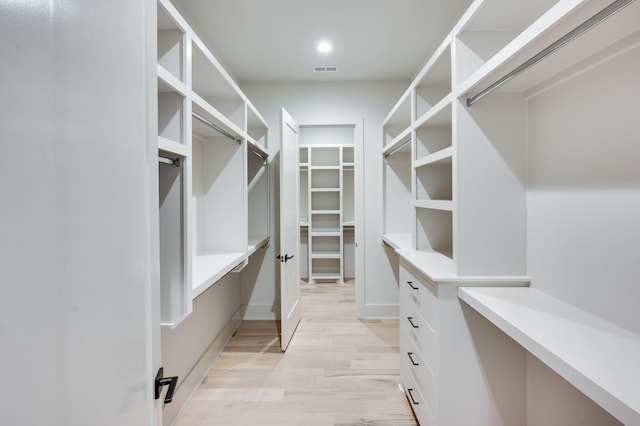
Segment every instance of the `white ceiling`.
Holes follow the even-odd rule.
[[[297,81],[409,80],[424,64],[432,52],[440,43],[472,0],[205,0],[172,0],[175,5],[226,68],[239,82]],[[317,52],[316,47],[319,42],[326,39],[334,45],[333,51],[327,54]],[[338,66],[338,73],[313,73],[314,66]]]

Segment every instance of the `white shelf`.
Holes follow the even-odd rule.
[[[471,95],[484,88],[498,79],[592,16],[605,6],[602,2],[588,2],[576,0],[562,0],[482,66],[460,85],[456,95]],[[606,48],[615,42],[629,36],[638,30],[637,21],[640,16],[640,3],[632,2],[619,13],[615,14],[562,48],[559,53],[551,55],[498,90],[508,92],[524,92],[540,84],[561,72],[579,63],[592,54]]]
[[[382,239],[384,243],[397,250],[400,249],[410,249],[412,246],[412,235],[409,233],[387,233],[382,235]]]
[[[205,99],[194,93],[192,94],[193,106],[193,111],[198,113],[234,136],[241,139],[246,137],[245,133],[233,122],[210,104]],[[214,135],[220,135],[216,131],[203,124],[200,127],[200,122],[196,119],[196,124],[201,131],[207,133]],[[194,124],[194,130],[197,128]]]
[[[413,205],[417,208],[437,210],[448,211],[453,211],[453,201],[449,200],[416,200]]]
[[[187,146],[160,136],[158,136],[158,149],[164,151],[176,154],[185,157],[189,157],[189,150]]]
[[[342,279],[342,276],[338,273],[315,273],[310,275],[312,279],[327,280],[338,280]]]
[[[167,91],[173,91],[178,93],[183,96],[187,96],[188,90],[187,86],[172,74],[168,71],[161,65],[157,63],[157,73],[159,89],[160,92]]]
[[[448,147],[432,154],[423,157],[413,162],[413,167],[417,168],[433,164],[444,164],[452,162],[453,151],[453,147]]]
[[[404,144],[411,139],[411,127],[408,127],[403,131],[383,148],[382,153],[384,155],[388,154],[400,147]],[[404,147],[400,150],[409,150],[411,145],[407,144],[408,145]]]
[[[341,234],[340,230],[314,231],[313,230],[310,232],[310,236],[327,237],[337,237],[341,236]]]
[[[198,255],[193,257],[192,262],[192,297],[195,298],[201,294],[241,263],[246,259],[246,252],[237,252],[235,253],[217,253]]]
[[[310,191],[313,192],[339,192],[341,191],[340,188],[311,188]]]
[[[628,424],[640,424],[640,400],[638,390],[640,379],[640,336],[533,288],[459,288],[458,296],[530,352],[623,423]]]
[[[339,210],[310,210],[310,214],[333,214],[339,214],[342,212]]]
[[[434,127],[451,126],[452,122],[451,106],[452,102],[452,95],[448,94],[428,111],[416,120],[412,128],[427,127]]]
[[[302,227],[307,227],[309,226],[309,222],[307,221],[304,221],[300,222],[299,226]]]
[[[270,238],[269,236],[249,236],[248,241],[248,245],[247,256],[251,256],[253,254],[259,249],[267,246],[269,242]]]
[[[383,133],[383,146],[402,137],[402,134],[405,134],[411,123],[412,119],[411,115],[412,111],[412,92],[410,87],[402,96],[385,119],[384,120],[382,125]]]
[[[253,151],[263,157],[264,159],[268,158],[269,154],[264,148],[253,139],[249,137],[250,138],[247,138],[248,145],[248,149]]]
[[[313,170],[339,170],[342,168],[339,166],[310,166],[310,169]]]
[[[311,254],[311,258],[314,259],[340,259],[341,257],[341,253],[339,252],[312,252]]]

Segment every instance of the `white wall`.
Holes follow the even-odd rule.
[[[397,100],[406,89],[408,82],[354,82],[350,83],[261,83],[241,85],[243,90],[269,123],[269,150],[273,159],[278,153],[280,112],[282,106],[301,124],[322,120],[352,118],[364,118],[364,185],[365,223],[364,242],[357,242],[365,245],[365,315],[370,316],[397,316],[398,293],[394,272],[380,242],[382,193],[381,188],[381,123]],[[243,273],[243,304],[247,305],[246,319],[273,318],[278,297],[276,284],[275,255],[276,225],[272,223],[272,244],[265,254],[265,261],[250,263]],[[277,164],[273,163],[271,169],[272,175],[277,169]],[[273,197],[277,201],[277,194],[274,186]],[[277,181],[274,177],[271,181],[277,188]],[[277,221],[277,214],[273,214],[272,218]]]
[[[640,334],[640,313],[638,309],[640,265],[640,127],[637,100],[640,96],[640,46],[529,101],[528,219],[528,271],[534,281],[532,285],[632,331]]]
[[[640,287],[637,280],[640,275],[640,124],[637,101],[640,94],[640,46],[622,55],[600,64],[529,100],[527,227],[528,270],[533,286],[636,333],[640,333]],[[618,425],[618,421],[535,358],[529,355],[527,361],[527,424],[531,426],[564,425]]]
[[[150,375],[155,373],[153,356],[154,330],[159,334],[159,311],[151,300],[158,289],[157,252],[153,230],[157,225],[157,190],[150,187],[158,163],[146,112],[150,101],[148,81],[156,85],[152,37],[148,38],[145,23],[155,15],[155,3],[130,1],[90,2],[72,0],[62,2],[0,1],[0,144],[3,150],[0,159],[0,357],[0,423],[7,425],[117,425],[128,426],[152,424]]]

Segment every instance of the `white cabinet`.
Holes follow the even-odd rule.
[[[354,232],[355,216],[354,193],[355,189],[354,170],[354,145],[325,144],[302,145],[299,150],[300,154],[300,215],[301,225],[306,231],[306,241],[301,242],[307,246],[307,267],[309,282],[333,280],[343,282],[346,277],[355,277],[355,247]],[[345,256],[349,256],[351,266],[348,275],[345,270]],[[345,131],[353,132],[353,127],[345,127]],[[306,132],[301,132],[303,138]]]
[[[169,0],[159,0],[157,20],[158,136],[160,208],[160,253],[162,325],[175,326],[192,311],[192,300],[229,272],[241,269],[254,251],[269,242],[269,197],[267,137],[268,127],[264,119]]]
[[[401,255],[399,278],[400,304],[400,333],[401,381],[408,399],[421,425],[454,425],[471,424],[480,426],[515,425],[524,424],[525,412],[525,369],[522,361],[524,357],[517,344],[486,323],[469,331],[468,319],[475,314],[457,300],[457,288],[463,281],[452,281],[445,269],[430,277],[413,265],[427,259],[407,252],[405,257]],[[512,282],[503,280],[481,285],[526,285],[526,281]],[[478,350],[476,340],[483,338],[488,344]],[[480,285],[476,282],[465,285]]]

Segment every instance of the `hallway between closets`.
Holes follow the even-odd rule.
[[[317,426],[352,425],[390,425],[405,426],[417,424],[403,393],[399,390],[399,343],[398,320],[357,320],[355,314],[355,282],[351,280],[342,285],[333,283],[301,284],[302,319],[286,353],[281,352],[276,321],[244,321],[228,343],[176,422],[177,426],[234,425],[299,425],[304,424]]]

